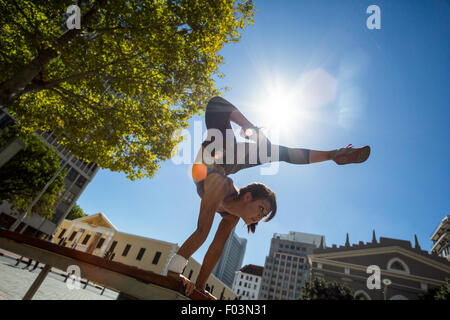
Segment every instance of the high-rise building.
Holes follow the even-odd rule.
[[[241,238],[237,236],[233,229],[230,236],[226,242],[221,256],[218,262],[212,272],[215,276],[228,286],[232,288],[235,272],[241,268],[246,248],[247,241],[245,238]]]
[[[258,266],[250,264],[245,266],[236,272],[233,284],[232,290],[240,300],[257,300],[262,280],[262,276],[264,268],[262,266]]]
[[[99,169],[98,165],[92,162],[90,163],[83,161],[75,157],[64,147],[58,143],[56,137],[51,133],[37,131],[36,133],[49,147],[52,146],[60,158],[60,165],[68,170],[65,179],[65,187],[61,196],[58,200],[51,220],[48,219],[42,220],[39,215],[33,215],[25,218],[19,226],[14,230],[18,231],[22,230],[26,234],[30,234],[40,236],[50,235],[54,233],[59,224],[63,221],[87,186],[95,176]],[[10,228],[19,216],[19,213],[11,209],[11,203],[3,202],[0,206],[0,226]],[[0,109],[0,130],[14,123],[15,119],[8,113]]]
[[[450,217],[448,214],[440,223],[436,229],[432,234],[431,239],[433,242],[433,246],[431,252],[448,259],[450,262]]]
[[[310,267],[307,256],[320,246],[325,246],[325,236],[296,232],[291,232],[288,234],[274,234],[271,243],[269,254],[266,258],[260,291],[257,299],[264,300],[292,300],[297,299],[300,295],[302,287],[309,278]]]

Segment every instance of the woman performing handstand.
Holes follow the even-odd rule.
[[[328,151],[320,151],[298,148],[291,148],[279,145],[273,145],[261,131],[245,118],[243,114],[234,106],[226,100],[220,97],[214,97],[208,102],[205,114],[205,120],[208,131],[208,137],[202,144],[192,169],[192,176],[201,200],[200,209],[196,230],[183,244],[170,261],[168,267],[168,276],[182,280],[185,285],[185,292],[187,296],[191,295],[195,288],[205,294],[212,297],[205,289],[206,282],[221,255],[225,244],[233,229],[241,218],[248,227],[248,231],[254,233],[257,223],[265,217],[265,222],[270,221],[275,215],[277,208],[275,193],[262,183],[253,183],[239,189],[235,187],[232,180],[227,176],[241,170],[268,162],[267,157],[260,157],[259,149],[261,142],[267,146],[267,150],[273,150],[278,147],[278,158],[274,161],[283,161],[294,164],[306,164],[330,160],[334,161],[339,165],[364,162],[369,156],[371,147],[353,148],[349,147]],[[181,274],[189,259],[192,255],[205,241],[210,231],[216,211],[221,215],[222,219],[212,242],[207,251],[195,284]],[[256,155],[253,155],[251,150],[255,150],[249,142],[237,143],[236,138],[232,132],[231,121],[242,127],[241,133],[242,137],[258,142]],[[229,150],[245,150],[241,159],[235,151],[232,155],[226,155]],[[216,140],[218,136],[222,137],[222,142]],[[209,148],[214,145],[214,149]]]

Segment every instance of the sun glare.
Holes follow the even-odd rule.
[[[300,103],[299,94],[294,88],[290,88],[279,80],[275,83],[267,86],[260,94],[260,102],[258,106],[260,117],[259,123],[267,130],[272,132],[276,131],[279,135],[284,135],[295,130],[296,124],[300,119],[301,111],[302,111]]]
[[[259,117],[257,124],[265,128],[270,132],[274,132],[281,137],[286,138],[294,138],[300,133],[305,132],[309,126],[314,125],[318,122],[323,122],[329,120],[323,118],[322,107],[335,100],[337,89],[337,80],[321,68],[319,68],[301,74],[295,79],[288,81],[279,76],[262,77],[262,84],[255,94],[257,94],[257,103],[254,107]]]

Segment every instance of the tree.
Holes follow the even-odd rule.
[[[75,204],[72,208],[68,215],[67,215],[66,219],[69,220],[74,220],[83,217],[87,216],[83,210],[79,205]]]
[[[450,278],[446,278],[446,283],[439,287],[430,289],[424,294],[420,296],[419,297],[420,300],[446,300],[446,301],[450,300]]]
[[[187,120],[194,114],[201,114],[209,98],[220,93],[212,78],[225,76],[218,69],[224,58],[217,53],[226,44],[239,41],[246,25],[253,23],[254,7],[252,0],[183,0],[77,1],[81,11],[81,29],[67,29],[67,8],[73,4],[72,0],[59,1],[27,0],[20,1],[0,0],[2,11],[0,18],[0,71],[0,107],[5,107],[18,118],[24,127],[35,130],[53,131],[61,144],[77,157],[115,171],[122,171],[131,179],[153,176],[162,161],[169,159],[174,148],[182,139],[175,133],[188,126]]]
[[[35,198],[52,178],[60,168],[60,160],[56,152],[53,148],[49,147],[34,133],[23,130],[17,125],[13,125],[5,128],[0,134],[0,148],[14,137],[18,137],[25,143],[25,147],[20,151],[8,162],[0,168],[0,202],[7,201],[12,204],[12,208],[24,213]],[[52,217],[57,199],[59,198],[64,188],[64,179],[67,169],[63,169],[39,200],[32,208],[32,212],[49,219]]]
[[[328,282],[323,279],[319,277],[310,282],[307,282],[305,286],[302,288],[302,292],[299,300],[354,300],[353,292],[350,288],[345,285],[341,284],[337,282]]]

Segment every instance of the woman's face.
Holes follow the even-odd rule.
[[[247,225],[253,224],[258,222],[268,215],[271,210],[270,202],[266,199],[261,199],[253,200],[250,192],[248,192],[242,197],[243,205],[243,210],[241,213],[241,217]]]

